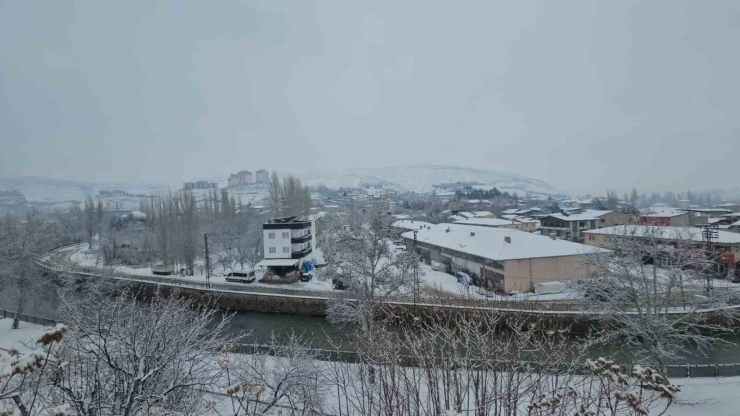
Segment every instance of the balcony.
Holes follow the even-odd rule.
[[[312,252],[312,248],[310,246],[298,252],[292,252],[291,257],[293,259],[298,259],[302,258],[306,256]]]
[[[312,235],[310,233],[306,234],[306,235],[298,237],[292,237],[291,239],[291,243],[294,244],[304,243],[310,241],[312,237]]]

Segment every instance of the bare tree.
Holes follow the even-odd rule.
[[[607,360],[588,361],[583,354],[590,343],[573,337],[568,327],[561,327],[547,321],[518,314],[504,314],[489,309],[469,314],[429,313],[412,320],[389,319],[377,321],[353,337],[353,345],[358,351],[357,363],[328,363],[322,372],[335,400],[331,413],[350,415],[456,415],[461,414],[507,416],[527,414],[532,415],[591,415],[622,414],[643,415],[652,409],[663,410],[670,406],[676,389],[651,369],[636,368],[632,373],[624,374],[622,368]]]
[[[206,391],[212,391],[220,383],[223,372],[216,364],[223,346],[239,340],[226,334],[231,316],[223,315],[211,305],[197,305],[192,301],[179,298],[176,293],[166,296],[156,291],[151,299],[135,293],[124,292],[113,298],[103,289],[88,287],[84,295],[75,299],[65,298],[63,317],[68,323],[68,330],[64,340],[54,355],[52,361],[54,370],[46,400],[49,405],[69,404],[77,415],[101,415],[105,414],[130,415],[159,413],[189,415],[202,413],[208,405]]]
[[[43,401],[44,392],[41,387],[47,382],[49,374],[49,360],[56,351],[56,347],[63,337],[66,331],[66,326],[59,324],[54,327],[48,328],[36,342],[31,351],[22,353],[15,349],[7,351],[0,351],[0,415],[14,415],[16,408],[22,416],[36,415],[41,412],[40,406],[36,406],[37,402]],[[50,412],[48,414],[56,415],[58,413]]]
[[[89,248],[92,248],[94,235],[97,225],[97,219],[96,206],[92,196],[88,195],[84,201],[85,227]]]
[[[224,366],[228,383],[226,392],[229,396],[232,408],[230,414],[237,416],[255,414],[271,414],[276,409],[285,409],[291,414],[324,414],[324,401],[328,388],[324,382],[316,352],[310,349],[310,342],[292,332],[286,339],[280,339],[273,333],[267,345],[257,345],[259,354],[243,355],[232,355]]]
[[[710,346],[724,342],[717,334],[729,331],[725,326],[710,324],[702,310],[726,305],[726,296],[714,292],[706,293],[702,285],[715,276],[716,257],[700,239],[701,230],[692,228],[685,228],[629,225],[620,227],[617,235],[607,236],[604,247],[612,251],[614,255],[590,254],[585,262],[604,273],[580,287],[592,308],[601,312],[597,317],[602,320],[603,334],[606,342],[619,342],[631,351],[638,363],[651,365],[661,368],[671,359],[683,358],[689,346],[705,354]]]
[[[19,325],[19,315],[23,314],[29,291],[33,285],[37,283],[40,272],[36,262],[43,255],[53,248],[57,240],[55,231],[52,225],[47,223],[35,211],[28,214],[23,222],[7,215],[0,223],[0,280],[7,282],[13,282],[18,289],[18,303],[16,316],[13,323],[13,328],[17,329]]]
[[[395,253],[392,242],[396,234],[392,227],[393,217],[375,209],[368,214],[367,222],[351,224],[347,227],[334,231],[334,235],[327,234],[322,248],[328,265],[323,276],[342,286],[346,286],[347,290],[330,301],[327,311],[330,321],[336,323],[364,321],[372,316],[377,307],[390,297],[410,291],[419,286],[414,280],[413,266],[417,259],[415,255],[405,252]]]
[[[272,211],[279,216],[283,214],[283,202],[282,198],[283,196],[282,185],[279,178],[278,174],[273,170],[267,182],[267,191],[268,195],[267,197],[269,206]]]

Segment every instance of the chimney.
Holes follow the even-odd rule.
[[[511,243],[511,238],[509,236],[505,236],[505,238],[504,238],[506,243]]]
[[[475,232],[470,232],[470,236],[472,237],[475,236]]]

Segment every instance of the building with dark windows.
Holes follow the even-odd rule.
[[[299,220],[295,217],[273,218],[263,225],[264,259],[257,266],[274,268],[276,273],[278,273],[301,266],[306,257],[315,249],[315,222]]]

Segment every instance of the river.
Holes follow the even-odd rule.
[[[231,322],[232,335],[248,334],[244,343],[268,343],[273,333],[279,338],[284,337],[293,332],[311,340],[314,348],[332,349],[332,343],[340,343],[342,349],[351,349],[345,341],[348,330],[331,324],[323,317],[287,314],[271,314],[255,312],[237,312]],[[55,318],[60,302],[56,287],[52,282],[34,288],[29,294],[24,314],[47,318]],[[670,364],[684,364],[688,361],[693,364],[740,363],[740,335],[735,335],[727,339],[734,344],[715,348],[706,356],[694,351],[686,353],[687,359],[674,362]],[[15,311],[17,307],[17,288],[7,285],[0,288],[0,309]],[[628,359],[623,348],[618,345],[600,346],[593,351],[592,357],[605,356],[620,362]]]

